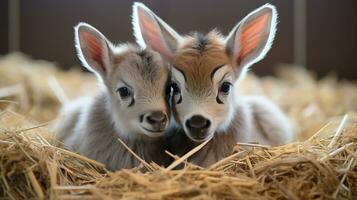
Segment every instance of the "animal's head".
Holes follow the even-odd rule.
[[[174,105],[174,114],[176,119],[183,127],[188,137],[194,141],[201,142],[213,136],[215,132],[225,131],[229,126],[234,115],[235,102],[233,86],[236,81],[243,76],[249,67],[263,58],[270,48],[275,35],[277,13],[274,6],[267,4],[250,13],[234,27],[228,36],[224,38],[216,31],[212,31],[206,35],[196,33],[190,36],[181,36],[170,27],[150,10],[141,3],[135,3],[133,13],[133,23],[135,34],[139,44],[143,46],[149,46],[163,55],[172,65],[172,82]]]
[[[138,133],[142,133],[151,137],[155,137],[163,135],[164,131],[168,124],[168,106],[165,91],[169,75],[169,70],[159,54],[147,48],[143,50],[135,46],[128,44],[124,44],[116,47],[109,41],[97,30],[93,27],[85,23],[81,23],[75,27],[75,42],[78,55],[84,66],[89,70],[95,73],[107,92],[108,96],[108,108],[110,113],[112,113],[115,124],[123,132],[130,137]]]

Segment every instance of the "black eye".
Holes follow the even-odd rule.
[[[171,84],[173,95],[180,93],[181,93],[179,86],[175,83],[173,83]]]
[[[180,104],[182,101],[181,91],[178,85],[178,84],[173,82],[172,84],[171,82],[171,87],[173,99],[176,104]]]
[[[224,82],[221,86],[219,90],[219,92],[225,95],[228,95],[230,91],[232,84],[228,82]]]
[[[122,87],[117,90],[119,93],[120,97],[124,99],[130,96],[131,95],[130,90],[126,87]]]

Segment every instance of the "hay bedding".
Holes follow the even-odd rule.
[[[170,170],[174,165],[185,161],[181,157],[169,168],[163,168],[151,163],[144,163],[136,169],[108,172],[101,164],[72,152],[66,150],[51,137],[51,125],[62,102],[93,91],[97,86],[92,76],[76,71],[63,72],[56,69],[52,63],[31,60],[18,53],[0,58],[0,199],[41,199],[45,198],[60,199],[164,199],[357,199],[357,84],[344,81],[337,81],[332,75],[318,81],[304,69],[287,66],[278,71],[278,78],[258,78],[251,74],[245,79],[240,87],[240,92],[252,94],[265,94],[283,107],[293,121],[297,135],[297,142],[280,147],[270,148],[254,144],[238,144],[232,155],[206,169],[187,163],[183,170]],[[146,168],[146,173],[141,172],[139,168]]]

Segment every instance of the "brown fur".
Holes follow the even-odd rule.
[[[207,94],[212,86],[211,73],[215,68],[224,64],[229,64],[233,66],[231,63],[232,62],[228,55],[220,34],[216,31],[212,31],[204,36],[208,42],[203,51],[197,47],[200,46],[200,41],[199,34],[195,34],[192,36],[188,36],[182,40],[186,41],[178,49],[172,61],[173,65],[184,73],[187,79],[187,90],[198,95],[202,95]],[[232,67],[232,73],[234,71]]]
[[[246,142],[257,141],[263,144],[274,145],[290,142],[293,134],[287,119],[278,107],[266,99],[258,98],[252,98],[245,101],[237,93],[234,88],[234,83],[245,75],[250,66],[263,58],[270,48],[275,35],[277,14],[274,6],[267,4],[252,12],[234,27],[225,39],[215,30],[205,35],[197,33],[190,36],[182,36],[173,29],[142,3],[134,3],[134,12],[133,21],[135,37],[140,45],[150,46],[161,54],[173,64],[172,74],[173,88],[173,113],[182,130],[175,131],[171,134],[174,139],[170,142],[176,146],[174,152],[186,152],[199,143],[211,138],[210,142],[189,160],[199,165],[206,166],[228,155],[237,141]]]
[[[265,98],[261,97],[238,97],[236,106],[234,112],[234,116],[226,131],[216,131],[211,141],[204,147],[190,158],[189,161],[201,166],[206,167],[231,154],[233,149],[237,142],[258,142],[262,144],[277,146],[291,140],[291,130],[286,118],[278,107]],[[204,111],[212,116],[219,117],[224,117],[227,113],[226,107],[217,105],[214,98],[206,98],[215,90],[211,75],[215,68],[223,64],[230,66],[228,73],[233,74],[234,79],[237,79],[235,71],[230,57],[219,34],[215,30],[206,35],[207,43],[204,50],[198,48],[200,41],[200,37],[196,34],[184,38],[182,46],[176,52],[172,62],[174,66],[184,73],[187,81],[185,85],[188,91],[192,94],[197,95],[197,99],[201,102],[201,106],[205,104],[212,105]],[[182,129],[177,129],[170,133],[171,138],[170,143],[173,152],[181,156],[200,144],[189,139]],[[172,108],[175,119],[182,125],[179,116],[177,105]]]

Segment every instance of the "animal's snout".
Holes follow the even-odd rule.
[[[186,126],[191,132],[196,133],[203,133],[205,134],[209,128],[211,124],[210,120],[209,120],[204,117],[200,115],[195,115],[190,118],[191,119],[186,120]]]
[[[160,111],[153,111],[155,112],[151,112],[144,115],[144,121],[151,126],[153,131],[163,131],[166,127],[168,118],[166,114],[164,112]]]
[[[165,116],[167,115],[160,111],[154,111],[156,112],[152,112],[149,116],[148,114],[147,119],[148,123],[153,124],[159,123],[166,122],[167,117]]]

